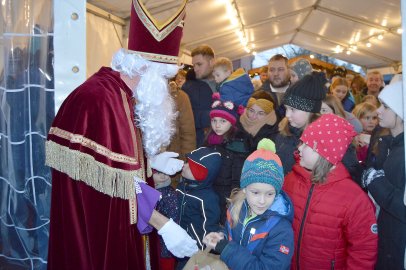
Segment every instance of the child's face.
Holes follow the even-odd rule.
[[[275,188],[272,185],[264,183],[254,183],[247,186],[244,190],[246,197],[248,203],[250,207],[252,212],[257,215],[261,215],[271,206],[274,201],[276,194]]]
[[[397,120],[397,116],[394,111],[389,108],[385,103],[381,102],[382,105],[378,108],[377,113],[378,113],[379,125],[384,128],[394,129],[396,126]]]
[[[211,120],[211,126],[213,130],[216,134],[220,136],[223,135],[231,128],[232,124],[227,120],[223,118],[219,117],[213,117]]]
[[[222,67],[215,67],[213,71],[213,75],[216,83],[220,83],[230,76],[231,74],[231,72]]]
[[[320,109],[320,114],[323,114],[334,113],[331,107],[324,102],[322,102],[321,111]]]
[[[304,143],[303,143],[298,147],[300,158],[300,166],[312,171],[314,168],[316,163],[319,158],[319,154],[306,144]]]
[[[185,82],[186,80],[186,79],[183,75],[179,74],[177,74],[175,80],[175,81],[177,85],[177,86],[181,88]]]
[[[163,183],[170,179],[169,175],[167,175],[163,173],[157,172],[158,173],[154,173],[153,176],[154,183],[157,184]]]
[[[285,105],[286,110],[286,114],[285,114],[291,126],[298,128],[302,128],[306,126],[307,125],[310,114],[309,112],[304,111],[294,108],[290,106]]]
[[[334,97],[335,95],[341,102],[344,99],[347,94],[348,90],[348,89],[349,88],[344,85],[339,85],[335,87],[332,92],[333,92]]]
[[[371,112],[366,112],[363,117],[360,118],[360,122],[362,123],[363,129],[364,132],[371,133],[378,123],[377,112],[375,111]]]
[[[195,179],[192,173],[188,162],[185,162],[184,167],[183,165],[182,174],[181,172],[182,177],[183,177],[190,180],[195,180]]]

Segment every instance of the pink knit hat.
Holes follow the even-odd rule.
[[[233,126],[236,123],[238,115],[238,108],[233,102],[229,101],[227,101],[215,100],[212,104],[210,114],[210,118],[219,117],[223,118],[230,122]]]
[[[357,135],[352,125],[344,119],[334,114],[325,114],[306,127],[300,139],[304,143],[310,147],[320,155],[334,165],[341,161],[349,145],[352,141],[353,137]]]

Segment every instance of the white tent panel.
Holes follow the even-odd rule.
[[[110,66],[111,62],[112,56],[117,50],[121,48],[123,33],[123,28],[121,25],[111,22],[93,14],[87,12],[87,16],[86,27],[87,27],[86,38],[88,42],[86,44],[87,46],[86,51],[88,60],[89,58],[92,61],[87,61],[87,77],[93,74],[100,69],[101,66]]]
[[[382,40],[375,39],[371,42],[373,46],[369,49],[374,53],[379,55],[383,55],[387,58],[401,60],[402,55],[401,52],[401,36],[400,36],[396,34],[389,33],[384,35],[384,39]]]
[[[312,14],[304,24],[302,29],[306,31],[312,32],[330,39],[336,40],[343,43],[348,44],[352,42],[357,42],[362,40],[368,37],[373,33],[377,33],[377,29],[371,27],[367,25],[344,19],[344,18],[323,12],[318,10],[313,10]]]
[[[364,53],[362,53],[362,48],[358,48],[357,50],[353,51],[348,55],[344,52],[337,54],[336,55],[333,51],[337,43],[329,42],[324,39],[316,37],[312,35],[308,35],[304,33],[298,33],[295,39],[296,40],[295,44],[308,50],[329,56],[334,57],[341,60],[356,64],[362,66],[369,66],[372,58],[377,66],[387,66],[393,63],[390,61],[384,61],[380,58],[374,58],[371,54],[367,55]],[[375,57],[380,57],[379,55]]]
[[[244,0],[233,1],[236,8],[250,47],[254,45],[257,52],[277,47],[286,44],[293,44],[304,47],[317,53],[332,55],[334,47],[338,45],[348,47],[352,42],[357,41],[358,50],[348,57],[345,53],[339,53],[336,57],[368,68],[397,65],[401,59],[400,34],[395,33],[401,23],[400,8],[400,0],[339,1],[335,0],[264,0],[260,1]],[[182,44],[182,48],[190,51],[195,47],[204,43],[212,46],[218,55],[236,59],[250,54],[245,51],[236,34],[239,28],[231,24],[226,12],[226,4],[230,0],[189,0]],[[89,0],[89,2],[102,8],[116,15],[127,19],[130,15],[131,0]],[[152,15],[158,18],[167,16],[172,11],[178,7],[180,0],[145,0],[144,3]],[[378,40],[370,36],[385,32],[384,39]],[[367,48],[364,44],[371,38],[372,48]]]
[[[130,12],[131,2],[133,0],[90,0],[92,1],[87,1],[87,2],[99,7],[103,9],[108,12],[112,13],[116,16],[123,18],[125,18],[129,17]]]
[[[226,15],[224,6],[219,0],[211,5],[202,4],[202,1],[195,1],[187,4],[187,9],[186,22],[191,21],[195,23],[185,23],[184,32],[182,43],[189,44],[188,47],[195,46],[208,41],[234,32],[234,30]],[[206,14],[212,14],[208,17]]]
[[[379,25],[385,20],[387,21],[387,26],[390,27],[400,26],[401,22],[400,9],[400,0],[378,0],[358,1],[360,0],[350,1],[324,0],[321,2],[321,6],[353,17],[362,19],[369,22]]]
[[[277,17],[292,13],[292,16],[302,9],[307,9],[315,3],[315,0],[300,0],[286,1],[274,0],[262,1],[242,0],[238,0],[237,2],[243,23],[249,27],[262,21],[268,21],[275,20],[275,17]]]
[[[290,16],[273,21],[268,21],[264,23],[261,23],[251,27],[247,26],[246,29],[246,33],[249,40],[253,40],[256,44],[259,40],[268,39],[272,46],[272,40],[275,35],[288,34],[292,34],[297,31],[295,30],[300,27],[302,21],[305,19],[306,15],[305,13],[301,13],[294,16]]]

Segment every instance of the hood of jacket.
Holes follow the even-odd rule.
[[[269,217],[277,215],[283,218],[285,218],[291,222],[293,221],[293,205],[291,200],[287,194],[282,190],[281,191],[277,196],[276,196],[274,201],[268,209],[262,215],[258,216],[259,218],[264,219],[268,219]],[[242,222],[248,214],[249,207],[248,204],[247,200],[245,200],[242,207],[240,215],[240,218]]]

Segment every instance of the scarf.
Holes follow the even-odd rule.
[[[224,139],[222,135],[218,135],[214,132],[213,132],[209,134],[208,138],[207,142],[208,140],[209,145],[218,145],[223,143]]]
[[[276,116],[275,111],[272,111],[263,118],[262,119],[250,120],[247,116],[247,111],[246,111],[240,116],[240,121],[244,129],[250,134],[255,137],[259,130],[265,125],[274,125],[276,122]]]

